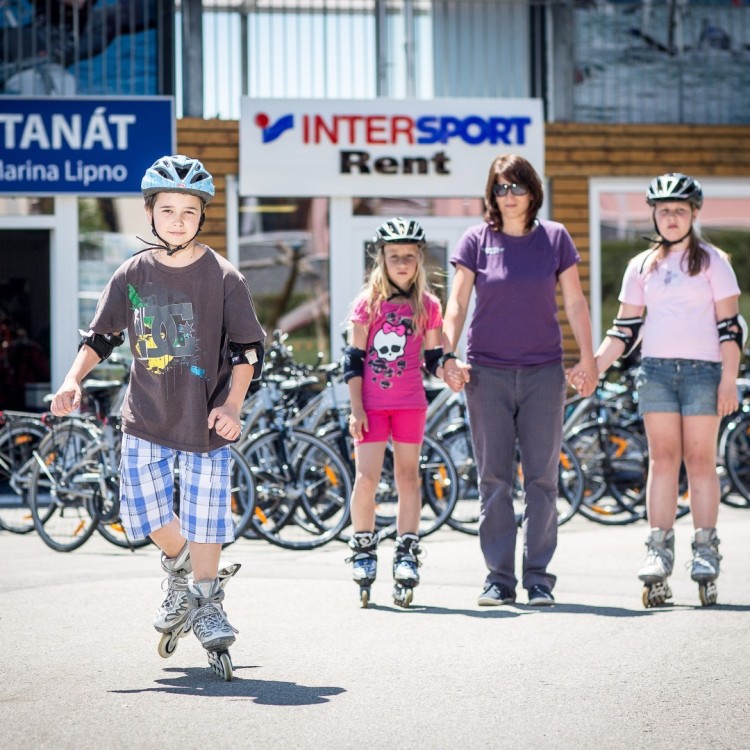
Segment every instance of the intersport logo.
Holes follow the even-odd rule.
[[[415,118],[408,115],[382,115],[336,114],[331,115],[305,114],[300,116],[301,139],[303,144],[317,144],[326,143],[346,145],[414,145],[447,144],[457,139],[468,145],[494,144],[521,145],[526,144],[526,130],[533,123],[529,116],[500,116],[482,117],[478,115],[463,117],[444,115],[426,115]],[[291,113],[282,115],[273,123],[267,113],[262,112],[255,115],[254,122],[262,130],[262,143],[272,143],[287,131],[295,128],[295,115]]]

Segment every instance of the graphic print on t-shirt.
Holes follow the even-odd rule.
[[[389,313],[381,327],[374,335],[368,354],[368,365],[372,372],[372,380],[379,384],[380,388],[385,389],[391,388],[393,384],[393,379],[403,374],[407,364],[405,354],[407,338],[413,334],[413,326],[411,318],[400,318],[394,313]]]
[[[152,288],[150,296],[142,298],[134,286],[129,284],[128,293],[134,312],[134,325],[136,336],[135,348],[139,359],[144,362],[148,370],[155,374],[162,374],[177,367],[188,367],[190,372],[199,377],[204,377],[204,370],[197,366],[198,343],[196,338],[192,302],[171,290]]]

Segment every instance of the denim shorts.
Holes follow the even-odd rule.
[[[636,371],[635,384],[638,394],[640,414],[656,412],[678,413],[684,416],[717,415],[717,394],[722,372],[722,363],[702,360],[655,358],[646,357]]]

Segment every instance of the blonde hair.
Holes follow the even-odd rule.
[[[356,300],[365,299],[368,316],[368,328],[373,322],[379,315],[383,305],[399,289],[389,280],[385,265],[385,245],[378,245],[373,255],[373,265]],[[425,332],[428,321],[428,315],[425,303],[425,296],[430,295],[430,288],[424,264],[424,245],[420,245],[419,249],[417,266],[410,293],[407,299],[412,309],[412,323],[415,333]]]

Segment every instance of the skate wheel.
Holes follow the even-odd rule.
[[[394,590],[394,604],[404,608],[408,608],[412,602],[413,596],[413,589],[405,587],[396,587]]]
[[[230,655],[228,651],[209,651],[208,656],[209,666],[216,675],[227,681],[232,681],[233,677],[233,667]]]
[[[668,584],[659,582],[651,584],[646,584],[642,591],[642,602],[645,608],[651,608],[661,606],[665,604],[667,599],[672,598],[672,593]]]
[[[370,597],[370,588],[362,588],[360,591],[360,599],[362,608],[367,608],[369,603]]]
[[[189,626],[186,625],[181,627],[177,630],[162,634],[157,648],[159,655],[163,658],[169,658],[174,654],[177,648],[180,638],[184,637],[190,630]]]
[[[704,583],[699,585],[699,597],[702,606],[711,606],[717,603],[717,595],[718,593],[716,584],[713,582]]]

